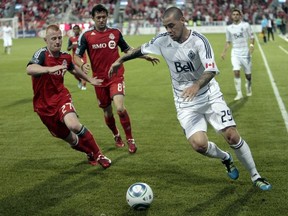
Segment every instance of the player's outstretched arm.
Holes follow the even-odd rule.
[[[38,64],[31,64],[27,66],[26,70],[28,75],[34,76],[35,75],[40,75],[46,73],[54,73],[60,70],[66,70],[67,68],[67,66],[65,65],[57,65],[52,67],[46,66],[42,66]]]
[[[111,66],[108,72],[108,76],[111,77],[113,73],[117,73],[118,70],[121,65],[122,64],[127,61],[144,56],[141,51],[141,47],[137,47],[139,48],[133,49],[131,50],[124,55],[118,58]]]
[[[147,55],[143,55],[138,58],[144,59],[151,62],[153,66],[159,63],[161,61],[156,57],[155,57]],[[127,53],[125,54],[130,53],[134,50],[136,50],[132,47],[127,51],[124,53]]]

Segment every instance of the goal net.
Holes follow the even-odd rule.
[[[3,35],[2,31],[2,27],[8,23],[8,25],[10,25],[12,27],[13,31],[13,38],[18,38],[18,17],[13,17],[15,18],[1,18],[0,21],[0,36],[1,40],[3,36],[1,35]]]

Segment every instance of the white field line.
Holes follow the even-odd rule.
[[[274,94],[278,103],[278,105],[282,115],[286,128],[288,134],[288,116],[287,111],[284,104],[282,99],[280,95],[272,73],[269,66],[265,55],[263,51],[261,45],[260,47],[259,41],[256,35],[255,38],[255,39],[258,45],[262,58],[264,62],[265,67],[269,77],[270,81],[271,84],[274,92]]]
[[[287,54],[288,54],[288,51],[281,46],[278,47]]]

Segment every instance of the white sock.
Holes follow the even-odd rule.
[[[250,149],[248,145],[241,137],[239,143],[232,145],[229,146],[232,148],[233,148],[238,159],[250,174],[252,182],[253,180],[254,182],[257,178],[261,178],[261,177],[256,168],[256,166],[251,153]]]
[[[248,88],[251,88],[251,84],[252,84],[251,80],[246,79],[246,83]]]
[[[238,78],[234,77],[234,83],[237,94],[242,94],[241,85],[241,78]]]
[[[219,158],[223,160],[227,159],[229,158],[229,154],[226,152],[222,150],[214,143],[210,141],[208,141],[208,145],[207,150],[205,153],[206,156],[213,158]]]

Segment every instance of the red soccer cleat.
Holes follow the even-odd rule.
[[[96,161],[105,169],[110,167],[111,165],[111,160],[105,156],[101,154],[97,157],[97,160]]]
[[[129,139],[127,140],[128,148],[129,152],[132,154],[136,153],[137,149],[137,147],[134,139]]]
[[[118,134],[114,136],[115,143],[116,147],[117,147],[121,148],[125,146],[125,144],[122,139],[120,135],[121,134]]]

